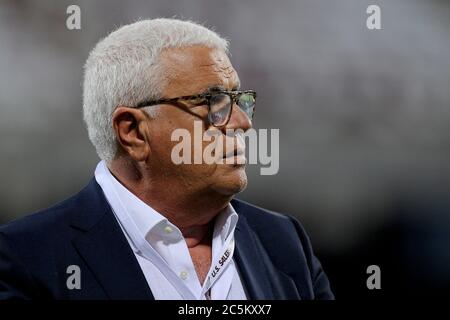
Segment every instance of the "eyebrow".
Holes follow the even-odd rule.
[[[205,90],[201,93],[209,93],[219,91],[225,91],[227,90],[224,86],[219,84],[215,84],[210,86]],[[233,86],[232,91],[235,91],[240,89],[240,82],[238,81],[236,85]]]

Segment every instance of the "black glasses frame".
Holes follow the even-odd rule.
[[[140,108],[152,106],[162,104],[167,104],[176,106],[180,106],[180,102],[187,102],[196,106],[207,105],[208,107],[208,121],[210,121],[211,105],[211,99],[218,94],[225,94],[229,96],[231,103],[231,107],[226,121],[224,124],[218,125],[211,123],[214,127],[222,127],[228,124],[229,120],[230,120],[234,104],[238,105],[242,109],[238,102],[239,97],[243,94],[247,94],[252,95],[255,100],[257,96],[256,92],[252,90],[243,90],[245,91],[237,90],[228,91],[226,90],[218,90],[216,91],[210,92],[194,95],[190,95],[171,98],[162,99],[146,101],[140,103],[134,108]],[[255,110],[255,106],[253,106],[253,112],[250,118],[252,120]],[[189,110],[185,110],[192,114],[197,115]],[[243,110],[246,114],[245,110]]]

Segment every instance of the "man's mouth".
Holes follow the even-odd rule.
[[[223,157],[224,158],[239,156],[244,154],[244,150],[243,149],[239,149],[237,148],[233,150],[226,153]]]

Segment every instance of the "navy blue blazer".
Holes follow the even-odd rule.
[[[82,191],[68,199],[50,208],[0,227],[0,299],[153,299],[152,293],[136,259],[99,185],[93,178]],[[232,200],[232,204],[239,216],[235,232],[236,245],[234,258],[249,299],[334,299],[328,280],[318,260],[313,253],[309,239],[299,222],[291,217],[268,211],[238,200]],[[72,273],[66,269],[71,265],[79,265],[81,289],[68,289],[67,280]]]

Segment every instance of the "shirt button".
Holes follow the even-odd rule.
[[[169,226],[167,226],[164,228],[164,232],[167,234],[169,234],[173,232],[173,228]]]
[[[186,280],[188,276],[188,273],[186,271],[182,271],[181,273],[180,271],[180,277],[182,280]]]

